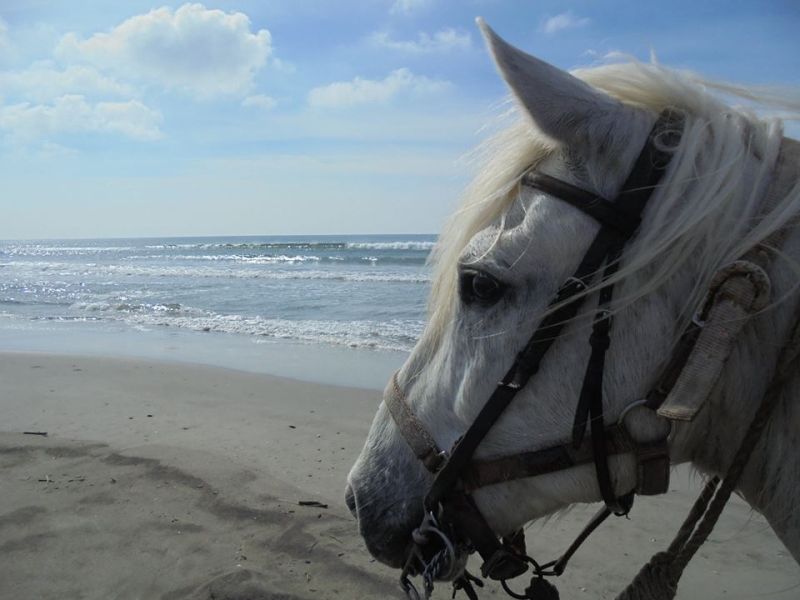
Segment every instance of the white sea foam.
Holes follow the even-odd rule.
[[[90,302],[75,302],[69,308],[75,311],[84,311],[92,313],[124,313],[128,315],[142,314],[173,317],[200,318],[205,318],[211,315],[211,312],[197,308],[185,307],[178,303],[137,303],[113,301],[94,301]]]
[[[372,250],[405,250],[428,251],[432,250],[436,242],[424,241],[405,241],[401,242],[397,242],[350,242],[346,244],[347,249]]]
[[[194,331],[215,332],[331,344],[356,348],[383,350],[410,351],[422,331],[423,321],[397,320],[385,322],[367,320],[346,321],[270,319],[259,317],[246,317],[238,315],[221,315],[189,308],[177,310],[159,311],[123,311],[124,316],[118,315],[121,320],[138,327],[170,326]]]
[[[136,248],[124,246],[70,246],[48,245],[34,245],[21,243],[19,244],[6,244],[0,247],[2,254],[10,257],[27,256],[53,256],[76,255],[102,255],[111,253],[128,252],[136,250]]]
[[[42,262],[15,263],[12,268],[16,271],[37,271],[41,273],[55,274],[61,277],[91,276],[118,277],[151,277],[155,278],[176,277],[284,280],[335,280],[357,282],[385,282],[428,283],[430,279],[428,272],[408,273],[400,273],[396,271],[334,271],[305,269],[301,270],[271,270],[221,268],[210,266],[177,266],[85,263],[80,265],[69,263]]]
[[[285,241],[280,242],[276,241],[270,242],[260,242],[214,243],[189,243],[148,245],[143,247],[153,250],[207,250],[211,249],[238,250],[260,250],[301,249],[345,249],[347,245],[343,242]]]
[[[183,307],[176,309],[154,306],[129,307],[104,303],[77,303],[71,308],[84,314],[33,319],[39,322],[91,322],[124,323],[137,331],[148,331],[158,327],[175,327],[189,331],[243,335],[252,337],[257,341],[261,338],[283,339],[364,349],[407,352],[412,349],[422,331],[423,321],[399,319],[384,322],[371,320],[343,321],[271,319],[236,315],[221,315],[195,308]],[[24,324],[32,320],[17,314],[0,311],[0,320]]]

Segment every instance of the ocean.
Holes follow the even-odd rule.
[[[377,387],[386,381],[386,370],[399,366],[422,332],[430,273],[426,260],[436,240],[432,235],[362,235],[354,236],[274,236],[16,241],[0,242],[0,350],[66,351],[129,355],[197,361],[333,383]],[[303,376],[316,366],[322,369],[351,371],[354,364],[381,373],[345,373],[339,376]]]

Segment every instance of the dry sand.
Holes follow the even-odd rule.
[[[0,367],[0,599],[97,599],[226,600],[348,598],[401,598],[394,572],[372,561],[360,542],[355,522],[344,506],[342,492],[347,471],[358,453],[380,397],[380,392],[332,387],[210,367],[122,359],[31,354],[1,354]],[[760,517],[737,499],[727,509],[720,526],[689,568],[680,589],[679,598],[763,598],[777,600],[800,599],[800,570]],[[668,497],[639,500],[630,520],[615,519],[580,550],[559,585],[562,598],[613,598],[654,551],[665,548],[690,505],[700,481],[679,469]],[[529,528],[530,552],[548,559],[563,550],[593,511],[594,507],[575,510],[559,520]],[[442,584],[433,597],[450,598],[450,590]],[[487,589],[481,597],[505,597],[497,589]],[[299,501],[315,501],[328,507],[298,506]],[[24,433],[47,432],[47,437]]]

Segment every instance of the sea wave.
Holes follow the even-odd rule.
[[[27,256],[38,257],[48,256],[59,257],[70,255],[76,256],[97,255],[104,255],[114,253],[120,253],[136,251],[137,247],[125,246],[88,246],[46,245],[21,243],[19,244],[7,244],[0,246],[0,255],[15,258],[23,257]]]
[[[378,350],[411,351],[422,331],[423,321],[407,319],[395,319],[387,321],[364,320],[344,321],[304,319],[296,320],[250,316],[217,314],[211,311],[185,306],[178,303],[160,304],[137,304],[106,302],[74,303],[72,310],[85,314],[70,317],[79,320],[90,320],[121,321],[135,328],[150,327],[174,327],[199,332],[211,332],[273,338]]]
[[[425,266],[428,256],[389,256],[361,255],[281,254],[276,255],[262,254],[239,254],[171,255],[143,256],[134,256],[133,259],[146,260],[164,259],[174,262],[214,262],[219,263],[232,262],[248,264],[262,264],[266,265],[281,264],[314,263],[362,264],[367,263],[379,264],[414,265]]]
[[[86,302],[73,304],[72,313],[34,317],[0,311],[0,320],[15,322],[61,322],[122,323],[134,330],[146,330],[159,327],[172,327],[188,331],[238,335],[252,337],[256,342],[260,339],[279,339],[371,350],[408,352],[413,348],[422,332],[424,323],[418,320],[406,319],[395,319],[387,321],[365,320],[344,321],[307,319],[297,320],[251,316],[217,314],[210,311],[179,305],[128,305],[121,303]]]
[[[404,240],[398,241],[377,242],[373,241],[367,242],[343,241],[339,242],[325,241],[301,241],[216,243],[174,243],[145,245],[146,249],[195,250],[219,249],[230,250],[263,250],[273,251],[292,250],[337,251],[353,249],[362,249],[392,251],[415,251],[426,252],[431,250],[436,243],[432,241]]]
[[[397,241],[395,242],[349,242],[345,245],[348,249],[369,250],[405,250],[424,251],[428,252],[434,248],[436,242],[428,241]]]
[[[146,245],[145,249],[168,250],[207,250],[211,249],[238,250],[307,250],[311,249],[328,250],[342,250],[346,249],[346,242],[299,242],[252,242],[230,243],[173,243]]]
[[[336,321],[271,319],[233,315],[208,315],[204,317],[187,317],[153,314],[133,315],[128,321],[138,325],[157,326],[170,326],[205,332],[216,332],[329,344],[365,349],[411,351],[422,330],[422,322],[402,320],[385,322],[365,320],[359,321]]]
[[[182,244],[159,244],[144,246],[149,250],[217,250],[240,251],[252,250],[277,252],[288,251],[307,251],[324,253],[332,251],[361,250],[430,252],[437,243],[430,241],[409,241],[379,242],[261,242]]]
[[[299,241],[270,241],[157,243],[137,245],[50,244],[20,242],[0,244],[0,255],[12,257],[31,256],[64,256],[101,255],[131,253],[144,250],[193,251],[201,250],[278,252],[293,251],[306,251],[324,253],[354,250],[403,251],[428,252],[436,245],[434,241],[401,240],[382,242],[372,241],[368,242],[346,241]]]
[[[34,262],[14,265],[15,270],[35,270],[39,275],[51,273],[61,277],[87,277],[92,276],[115,277],[141,277],[164,278],[174,277],[285,280],[324,280],[362,282],[427,283],[431,280],[428,272],[411,273],[399,273],[395,271],[334,271],[310,269],[298,270],[273,270],[222,268],[207,266],[166,266],[160,265],[146,266],[126,264],[108,264],[88,263],[79,265],[68,263]]]
[[[25,302],[20,300],[12,299],[0,298],[0,305],[21,306],[25,305],[27,303]]]
[[[431,282],[431,269],[424,264],[433,245],[430,236],[400,236],[191,238],[123,240],[53,240],[0,243],[0,317],[6,327],[9,322],[47,324],[61,321],[101,323],[124,330],[161,327],[252,336],[252,340],[266,342],[273,338],[350,347],[410,351],[424,327],[417,319],[424,310],[425,286]]]
[[[70,310],[83,311],[91,313],[124,313],[128,315],[147,314],[175,317],[204,318],[212,314],[208,311],[191,307],[185,307],[178,303],[138,303],[122,301],[108,301],[100,300],[94,301],[75,302],[70,306]]]

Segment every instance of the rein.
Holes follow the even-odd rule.
[[[421,598],[409,576],[422,575],[425,599],[430,598],[435,580],[453,580],[454,590],[463,590],[471,600],[478,600],[473,585],[483,586],[482,581],[465,570],[458,557],[477,551],[483,559],[481,576],[501,581],[506,592],[514,598],[556,599],[559,594],[544,576],[561,576],[570,558],[582,543],[610,514],[625,515],[631,510],[634,494],[653,495],[667,492],[670,467],[668,445],[676,434],[676,420],[692,420],[710,393],[744,323],[769,300],[770,283],[766,271],[772,257],[769,249],[780,247],[786,229],[773,234],[739,260],[721,269],[713,279],[706,301],[680,339],[666,368],[648,396],[625,407],[616,424],[604,425],[602,386],[605,353],[610,344],[612,284],[603,285],[617,270],[624,247],[637,230],[642,211],[669,164],[670,155],[658,147],[675,147],[681,122],[666,110],[658,119],[618,197],[613,202],[542,173],[530,172],[522,177],[521,185],[536,188],[572,205],[597,220],[602,225],[575,273],[559,288],[543,320],[464,435],[447,451],[442,451],[409,406],[394,374],[384,396],[389,412],[417,458],[436,476],[424,500],[424,520],[413,532],[400,582],[409,599]],[[592,278],[605,262],[590,343],[592,348],[574,419],[571,441],[549,448],[483,460],[472,459],[474,451],[515,396],[537,372],[542,359],[567,322],[576,316]],[[540,565],[526,553],[522,529],[500,542],[469,496],[475,489],[507,481],[550,473],[593,462],[604,505],[560,559]],[[756,416],[719,490],[717,477],[709,482],[668,551],[655,555],[618,599],[673,598],[682,570],[706,538],[734,487],[777,401],[779,389],[793,361],[800,355],[799,306],[771,382]],[[785,138],[767,193],[764,213],[771,211],[793,184],[800,159],[800,143]],[[626,415],[642,406],[671,421],[670,434],[654,443],[635,442],[625,426]],[[636,488],[617,498],[607,462],[609,456],[633,453],[638,465]],[[523,595],[508,588],[506,580],[524,574],[532,564],[534,577]]]

